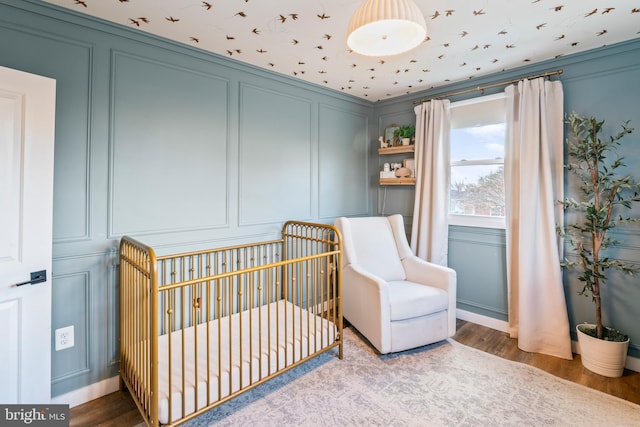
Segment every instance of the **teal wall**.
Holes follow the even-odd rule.
[[[118,365],[117,299],[118,285],[117,245],[122,234],[132,235],[159,248],[160,253],[276,238],[284,221],[291,218],[329,223],[340,215],[368,215],[374,211],[375,190],[371,183],[373,150],[369,142],[376,130],[373,104],[211,54],[70,12],[34,0],[0,0],[0,65],[54,78],[57,82],[54,199],[52,329],[75,325],[75,347],[56,353],[52,347],[52,396],[56,396],[117,375]]]
[[[640,169],[640,109],[637,104],[640,97],[640,38],[635,40],[555,59],[465,82],[438,88],[415,95],[402,97],[376,104],[376,117],[379,134],[390,123],[414,123],[413,102],[426,97],[467,89],[559,69],[563,69],[564,107],[566,112],[575,111],[584,115],[595,116],[606,121],[604,135],[609,135],[619,130],[619,124],[628,119],[636,131],[624,139],[621,154],[625,157],[628,171],[637,174]],[[501,320],[507,320],[507,294],[505,256],[506,247],[504,231],[478,228],[451,226],[449,236],[449,263],[458,273],[458,308]],[[640,358],[640,276],[630,277],[613,272],[610,276],[609,285],[603,292],[605,322],[629,334],[631,338],[630,355]],[[572,272],[564,272],[564,285],[572,331],[576,324],[596,320],[591,299],[576,295],[581,287]],[[378,192],[378,213],[382,212],[381,208],[386,192],[385,214],[402,213],[410,229],[414,195],[411,187],[379,187]],[[640,224],[612,230],[612,235],[622,243],[619,247],[608,254],[640,266]],[[479,91],[449,98],[453,101],[479,96]],[[579,197],[574,188],[567,184],[567,194]],[[637,203],[631,214],[640,217],[640,207]],[[484,91],[486,95],[502,91],[502,87]],[[567,248],[567,257],[575,259],[575,254]],[[379,165],[388,159],[378,159]]]
[[[625,150],[630,170],[640,166],[640,111],[636,105],[640,95],[640,41],[629,42],[380,103],[375,104],[121,27],[63,10],[35,0],[0,0],[0,65],[57,79],[56,143],[55,154],[52,330],[74,324],[76,346],[61,353],[53,351],[52,392],[55,396],[117,375],[117,243],[125,233],[157,246],[161,253],[274,238],[284,220],[291,218],[330,223],[340,215],[403,214],[410,230],[413,207],[413,187],[379,187],[377,182],[382,160],[377,156],[377,137],[389,123],[414,123],[413,102],[420,97],[472,87],[563,67],[566,109],[606,118],[610,127],[627,118],[639,129]],[[450,227],[450,264],[458,271],[460,308],[503,320],[507,318],[503,231],[460,227]],[[631,354],[640,357],[640,327],[637,321],[640,293],[637,278],[620,278],[620,292],[608,292],[609,320],[632,335]],[[592,320],[590,301],[577,297],[575,280],[567,274],[565,284],[572,324]],[[640,261],[640,231],[636,228],[616,232],[621,241],[620,256],[635,263]]]

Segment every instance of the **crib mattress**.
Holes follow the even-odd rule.
[[[159,419],[162,424],[172,422],[209,405],[278,371],[328,346],[336,340],[337,330],[335,324],[285,300],[281,300],[248,311],[160,336],[158,345],[159,363]],[[172,356],[170,365],[168,358],[170,346]],[[207,362],[207,334],[208,336],[209,357]],[[185,350],[183,359],[182,348],[183,341]]]

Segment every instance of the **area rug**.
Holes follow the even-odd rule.
[[[451,340],[413,350],[386,356],[377,355],[360,336],[350,329],[345,329],[344,359],[340,361],[334,353],[325,354],[271,381],[184,424],[189,427],[202,426],[493,426],[576,426],[605,427],[640,426],[640,406],[586,387],[560,379],[539,369],[484,353]]]

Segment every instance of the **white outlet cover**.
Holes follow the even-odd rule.
[[[55,330],[55,351],[59,351],[64,349],[74,347],[74,325],[62,328],[60,328]]]

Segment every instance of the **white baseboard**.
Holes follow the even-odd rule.
[[[640,372],[640,359],[628,356],[627,355],[626,361],[625,368],[636,372]]]
[[[509,333],[508,322],[496,319],[486,316],[459,309],[456,309],[456,317],[459,319],[471,322],[476,324],[494,329],[502,332]]]
[[[463,320],[503,332],[509,333],[508,322],[503,321],[463,310],[456,309],[456,318]],[[640,359],[629,356],[627,356],[626,361],[625,368],[636,372],[640,372]],[[572,340],[572,352],[576,354],[581,354],[580,348],[578,342]]]
[[[119,377],[115,376],[90,385],[52,398],[50,403],[59,404],[67,404],[71,407],[74,407],[106,395],[119,390]]]

